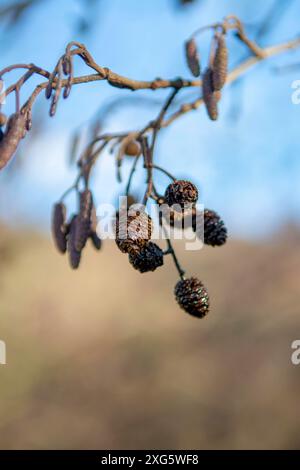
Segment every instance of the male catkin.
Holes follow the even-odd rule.
[[[195,77],[199,77],[201,72],[200,59],[195,40],[192,37],[190,40],[186,41],[185,46],[185,52],[187,64],[191,72]]]
[[[220,91],[223,87],[226,81],[228,69],[228,52],[226,44],[225,35],[217,35],[217,46],[215,55],[213,63],[213,73],[212,75],[214,91]]]

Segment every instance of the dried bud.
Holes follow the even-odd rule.
[[[133,267],[140,272],[143,273],[151,271],[155,271],[158,267],[162,266],[164,261],[163,252],[157,244],[150,242],[138,252],[129,255],[129,260]]]
[[[7,164],[12,157],[16,151],[20,140],[24,137],[26,122],[26,118],[23,114],[19,113],[15,113],[9,118],[4,135],[0,143],[0,171]]]
[[[179,280],[175,287],[175,296],[177,301],[181,308],[185,310],[188,313],[198,318],[203,318],[209,311],[209,297],[207,292],[204,286],[201,281],[194,277],[182,280]]]
[[[129,156],[133,156],[136,157],[140,155],[141,153],[141,147],[139,143],[135,140],[130,140],[132,141],[129,141],[124,150],[124,153]]]
[[[212,78],[213,73],[211,69],[212,68],[207,68],[203,76],[202,85],[203,96],[203,100],[207,110],[209,116],[211,120],[217,120],[218,116],[218,109],[217,104],[218,100],[216,95],[214,91],[213,82],[213,76]]]
[[[196,202],[198,198],[198,191],[195,185],[189,181],[181,180],[177,180],[170,184],[167,188],[165,192],[164,198],[166,203],[170,206],[179,205],[183,208],[188,204],[192,204]]]
[[[138,211],[133,215],[131,215],[132,210],[126,213],[122,211],[117,217],[116,222],[116,243],[119,249],[124,253],[137,253],[144,247],[145,247],[151,238],[152,230],[152,221],[148,214],[142,211]]]
[[[66,206],[62,203],[58,203],[53,206],[52,223],[52,233],[54,241],[59,252],[64,253],[66,252],[67,241],[66,238],[67,231],[66,222]]]
[[[73,269],[77,269],[79,267],[81,256],[81,251],[77,250],[75,246],[75,240],[77,236],[77,225],[78,217],[76,214],[72,219],[70,225],[69,234],[67,244],[69,255],[70,264]]]
[[[4,113],[0,112],[0,125],[1,127],[5,125],[7,121],[7,117]]]
[[[222,89],[226,81],[227,76],[228,60],[228,53],[225,39],[225,35],[217,35],[217,47],[214,59],[213,66],[213,73],[212,77],[213,81],[213,86],[215,91],[218,91]]]
[[[185,53],[188,66],[191,72],[195,77],[199,77],[201,72],[199,56],[196,43],[194,39],[192,37],[190,40],[186,41],[185,46]]]

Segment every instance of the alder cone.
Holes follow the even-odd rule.
[[[217,38],[218,42],[213,64],[213,75],[212,73],[213,85],[214,91],[220,91],[223,87],[226,81],[227,76],[228,64],[228,52],[226,44],[225,36],[220,34]]]
[[[190,40],[186,41],[185,46],[185,50],[186,60],[189,68],[191,72],[195,77],[199,77],[201,72],[200,61],[196,43],[194,39],[192,37]]]
[[[217,107],[218,99],[218,95],[214,92],[213,79],[213,73],[211,68],[207,68],[203,76],[202,84],[203,98],[204,103],[206,107],[207,112],[211,120],[218,120],[218,105]]]
[[[159,246],[154,243],[150,242],[138,252],[129,255],[129,260],[132,266],[137,270],[142,273],[151,271],[155,271],[158,267],[162,266],[164,261],[164,257],[163,252]]]
[[[208,314],[209,310],[209,297],[206,289],[200,280],[194,277],[182,280],[179,280],[175,287],[175,296],[178,303],[181,308],[191,315],[198,318],[202,318]]]
[[[79,266],[81,258],[81,251],[77,250],[75,244],[77,230],[78,216],[79,215],[74,215],[70,223],[69,234],[68,238],[67,245],[69,256],[70,264],[73,269],[77,269]]]
[[[205,208],[204,213],[204,243],[208,245],[215,246],[220,246],[226,243],[227,237],[227,230],[225,225],[223,221],[218,214],[214,211]]]
[[[55,244],[59,252],[64,253],[66,252],[67,244],[67,239],[66,241],[67,236],[66,215],[66,206],[62,203],[58,203],[53,206],[52,221],[52,233]]]
[[[192,204],[196,202],[198,198],[198,191],[195,185],[189,181],[183,180],[177,180],[169,185],[166,189],[164,197],[165,201],[170,207],[174,205],[180,205],[183,209],[187,205]]]
[[[151,238],[152,230],[152,221],[149,215],[142,211],[139,211],[133,215],[129,215],[129,213],[121,211],[121,214],[117,215],[116,222],[116,243],[118,247],[123,253],[134,254],[140,251],[144,247],[145,247]]]

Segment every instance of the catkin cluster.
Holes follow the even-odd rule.
[[[68,222],[67,219],[66,212],[66,207],[63,202],[59,202],[54,205],[52,217],[52,232],[55,244],[60,253],[66,253],[68,250],[70,264],[73,269],[78,269],[81,260],[82,252],[89,238],[93,246],[99,251],[101,247],[101,240],[97,234],[97,220],[95,207],[93,203],[92,193],[88,188],[83,191],[78,193],[78,200],[79,209],[77,214],[73,214]]]
[[[210,59],[208,67],[204,71],[202,77],[202,96],[208,115],[211,120],[218,120],[218,103],[221,98],[221,91],[226,82],[228,65],[228,50],[226,44],[226,39],[224,31],[222,32],[216,32],[212,40]],[[187,64],[191,72],[194,76],[200,76],[201,71],[200,58],[195,39],[192,38],[185,43],[185,51]]]

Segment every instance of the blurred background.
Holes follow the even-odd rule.
[[[70,140],[77,128],[86,129],[92,118],[99,115],[103,131],[120,131],[141,128],[157,114],[167,92],[132,92],[119,90],[100,82],[73,87],[69,100],[59,103],[56,117],[48,118],[48,104],[42,95],[34,108],[33,128],[13,162],[0,174],[0,339],[7,343],[7,366],[0,366],[0,449],[29,448],[185,449],[300,448],[299,404],[300,368],[291,363],[291,343],[300,337],[299,304],[300,248],[299,132],[298,127],[300,107],[292,104],[292,82],[300,78],[300,51],[292,51],[260,64],[224,91],[218,123],[209,121],[203,108],[184,116],[163,132],[158,140],[156,160],[179,177],[190,178],[200,187],[201,202],[223,215],[231,237],[221,249],[206,247],[195,254],[184,250],[184,243],[176,242],[177,253],[188,272],[202,278],[211,296],[211,313],[202,322],[188,316],[176,306],[172,290],[178,278],[170,259],[155,273],[142,275],[134,271],[112,242],[107,242],[100,254],[87,247],[78,273],[70,270],[67,260],[56,252],[49,233],[51,206],[74,181],[75,170],[68,161]],[[291,39],[299,34],[300,1],[176,0],[73,0],[62,2],[50,0],[0,1],[1,68],[11,63],[32,62],[51,71],[70,40],[84,42],[98,63],[131,78],[189,77],[183,53],[183,43],[195,29],[233,13],[244,19],[249,36],[265,46]],[[125,186],[116,182],[114,158],[106,153],[99,161],[91,184],[98,203],[114,202]],[[230,68],[248,56],[244,46],[230,38]],[[137,172],[134,182],[134,193],[144,192],[144,174]],[[207,59],[209,35],[203,35],[200,43],[203,60]],[[197,97],[197,90],[184,90],[183,99],[190,102]],[[23,100],[41,79],[35,79],[23,88]],[[76,75],[87,73],[87,68],[77,60]],[[2,110],[9,115],[14,105],[10,97]],[[18,76],[14,73],[6,77],[6,87]],[[162,192],[167,182],[161,177],[157,185]],[[125,161],[124,174],[129,168]]]

